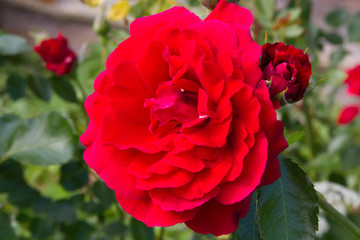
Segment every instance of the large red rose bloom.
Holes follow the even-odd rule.
[[[239,218],[244,217],[248,211],[251,194],[260,186],[274,182],[280,175],[277,156],[288,145],[283,135],[283,123],[278,121],[264,81],[260,80],[262,73],[259,67],[261,48],[252,39],[249,28],[252,22],[252,15],[248,10],[222,0],[204,21],[183,7],[175,7],[155,15],[138,19],[131,24],[129,38],[120,44],[108,58],[107,67],[95,80],[95,92],[86,99],[85,107],[90,119],[88,128],[80,139],[85,148],[84,159],[116,193],[117,199],[124,210],[149,226],[169,226],[183,222],[196,232],[217,235],[227,234],[236,231]]]

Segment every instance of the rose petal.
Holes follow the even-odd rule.
[[[141,151],[148,153],[154,153],[159,151],[158,149],[152,142],[158,139],[148,131],[148,126],[144,125],[137,125],[125,122],[118,114],[111,109],[108,109],[104,115],[103,126],[101,136],[104,142],[108,143],[112,143],[120,149],[124,149],[135,148]]]
[[[138,220],[144,222],[148,227],[161,226],[166,227],[192,219],[195,214],[199,211],[196,209],[181,212],[171,211],[166,211],[162,210],[158,204],[153,204],[150,198],[143,200],[138,200],[128,199],[122,196],[120,193],[116,192],[116,198],[124,210]]]
[[[223,205],[219,203],[214,200],[208,202],[201,207],[199,212],[190,220],[185,223],[188,227],[195,231],[199,233],[206,234],[212,234],[218,236],[235,232],[238,226],[239,219],[246,216],[248,212],[250,204],[251,196],[240,202],[233,205]]]
[[[354,105],[352,106],[348,106],[343,109],[338,119],[338,123],[340,124],[344,124],[344,125],[349,123],[353,120],[354,120],[357,115],[359,114],[360,108],[359,106]]]
[[[160,206],[163,210],[168,211],[175,211],[180,212],[193,209],[205,203],[217,195],[219,191],[219,187],[217,187],[202,197],[198,199],[192,199],[190,200],[181,198],[177,196],[170,191],[168,191],[165,189],[158,189],[150,190],[149,193],[152,200],[154,204],[160,204]]]
[[[267,157],[268,153],[267,149],[268,145],[267,140],[263,131],[259,131],[255,136],[255,143],[254,147],[250,149],[244,160],[243,164],[243,168],[241,174],[237,179],[232,182],[225,183],[222,187],[220,192],[216,199],[220,203],[227,205],[233,204],[242,200],[252,193],[260,183],[262,175],[263,175],[267,161]]]
[[[228,172],[231,166],[232,162],[232,157],[229,151],[224,151],[223,155],[219,153],[217,157],[219,159],[219,163],[215,166],[211,168],[207,168],[203,170],[195,175],[193,180],[188,184],[182,187],[172,189],[173,193],[182,198],[190,200],[193,199],[197,199],[203,197],[207,193],[208,193],[221,183],[224,177]]]
[[[174,7],[167,10],[150,16],[139,18],[133,21],[130,26],[130,36],[136,36],[147,39],[151,39],[157,31],[159,29],[164,26],[172,24],[181,28],[184,28],[192,24],[203,21],[199,17],[194,14],[183,7]]]
[[[220,0],[213,11],[209,14],[205,21],[216,19],[226,23],[236,23],[245,26],[249,27],[252,23],[253,19],[253,17],[251,13],[248,9],[241,7],[233,3],[229,3],[224,0]]]
[[[136,188],[138,189],[147,190],[159,188],[178,188],[185,185],[191,181],[194,177],[194,174],[183,170],[178,170],[165,175],[163,175],[153,174],[150,178],[146,179],[136,179]]]
[[[159,82],[166,81],[170,80],[168,63],[164,59],[164,55],[167,50],[168,52],[166,45],[162,42],[158,40],[149,40],[146,44],[142,50],[138,54],[136,63],[136,67],[142,77],[144,84],[154,93],[156,92]],[[151,59],[151,61],[148,60]]]

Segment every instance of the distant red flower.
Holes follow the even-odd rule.
[[[42,57],[46,64],[46,68],[60,76],[65,74],[71,71],[75,61],[76,57],[75,53],[69,48],[67,43],[67,39],[63,37],[61,33],[59,33],[57,38],[53,38],[44,40],[39,45],[34,47],[34,51],[38,53]]]
[[[348,106],[343,109],[338,119],[338,123],[341,124],[347,124],[351,122],[359,113],[359,106],[353,105],[352,106]]]
[[[262,46],[262,57],[260,66],[263,71],[263,76],[261,77],[265,80],[271,80],[271,84],[269,86],[270,96],[272,100],[280,93],[284,92],[286,89],[285,98],[286,102],[295,102],[302,99],[306,89],[308,87],[311,74],[311,65],[309,61],[308,55],[304,53],[301,49],[297,49],[290,45],[286,45],[280,42],[273,44],[266,44]]]
[[[348,70],[348,75],[344,82],[348,84],[348,93],[360,96],[360,64],[352,69]],[[358,116],[360,109],[360,104],[356,105],[352,104],[352,105],[344,107],[341,112],[338,118],[338,123],[343,125],[348,124]]]
[[[359,95],[360,97],[360,65],[359,65],[354,68],[348,71],[348,76],[346,80],[345,81],[348,85],[348,92],[352,94]]]

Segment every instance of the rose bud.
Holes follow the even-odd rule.
[[[57,38],[53,38],[44,40],[37,46],[34,47],[34,51],[38,53],[42,57],[46,64],[46,68],[51,71],[56,73],[59,76],[63,75],[71,71],[73,66],[76,59],[75,53],[69,48],[67,43],[67,39],[63,37],[61,33],[59,33]]]
[[[311,65],[309,61],[308,55],[304,53],[301,49],[297,49],[290,45],[286,45],[280,42],[273,44],[268,43],[262,46],[262,55],[260,67],[263,72],[262,78],[266,81],[269,89],[271,100],[272,98],[274,105],[278,100],[281,105],[296,102],[302,99],[309,84],[309,80],[312,72],[311,69]]]
[[[117,200],[125,211],[148,226],[171,226],[182,222],[194,231],[205,234],[222,235],[236,231],[240,219],[248,213],[252,193],[262,186],[272,183],[280,177],[278,156],[287,146],[283,131],[283,123],[278,120],[265,83],[261,78],[260,60],[261,48],[251,37],[250,28],[253,18],[250,11],[235,4],[221,0],[207,18],[203,20],[183,7],[174,7],[158,14],[137,19],[130,24],[130,37],[121,43],[108,57],[105,71],[99,74],[94,83],[94,92],[86,99],[85,106],[89,119],[87,130],[79,139],[86,148],[83,158],[115,193]]]

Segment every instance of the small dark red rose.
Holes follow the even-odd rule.
[[[348,76],[345,81],[348,85],[348,92],[352,94],[359,95],[360,97],[360,65],[359,65],[354,68],[350,70],[348,70]]]
[[[270,81],[268,86],[269,88],[271,99],[274,100],[282,93],[284,93],[284,100],[287,102],[295,102],[302,99],[306,89],[308,87],[311,74],[311,65],[309,61],[308,55],[304,53],[301,49],[297,49],[290,45],[286,45],[280,42],[273,44],[268,43],[262,46],[262,57],[260,66],[263,72],[262,78],[265,80]]]
[[[71,71],[73,66],[76,59],[75,53],[69,48],[67,43],[67,39],[63,37],[61,33],[59,33],[57,38],[53,38],[44,40],[37,46],[34,47],[34,51],[38,53],[42,57],[46,64],[46,68],[60,76],[65,74]]]

